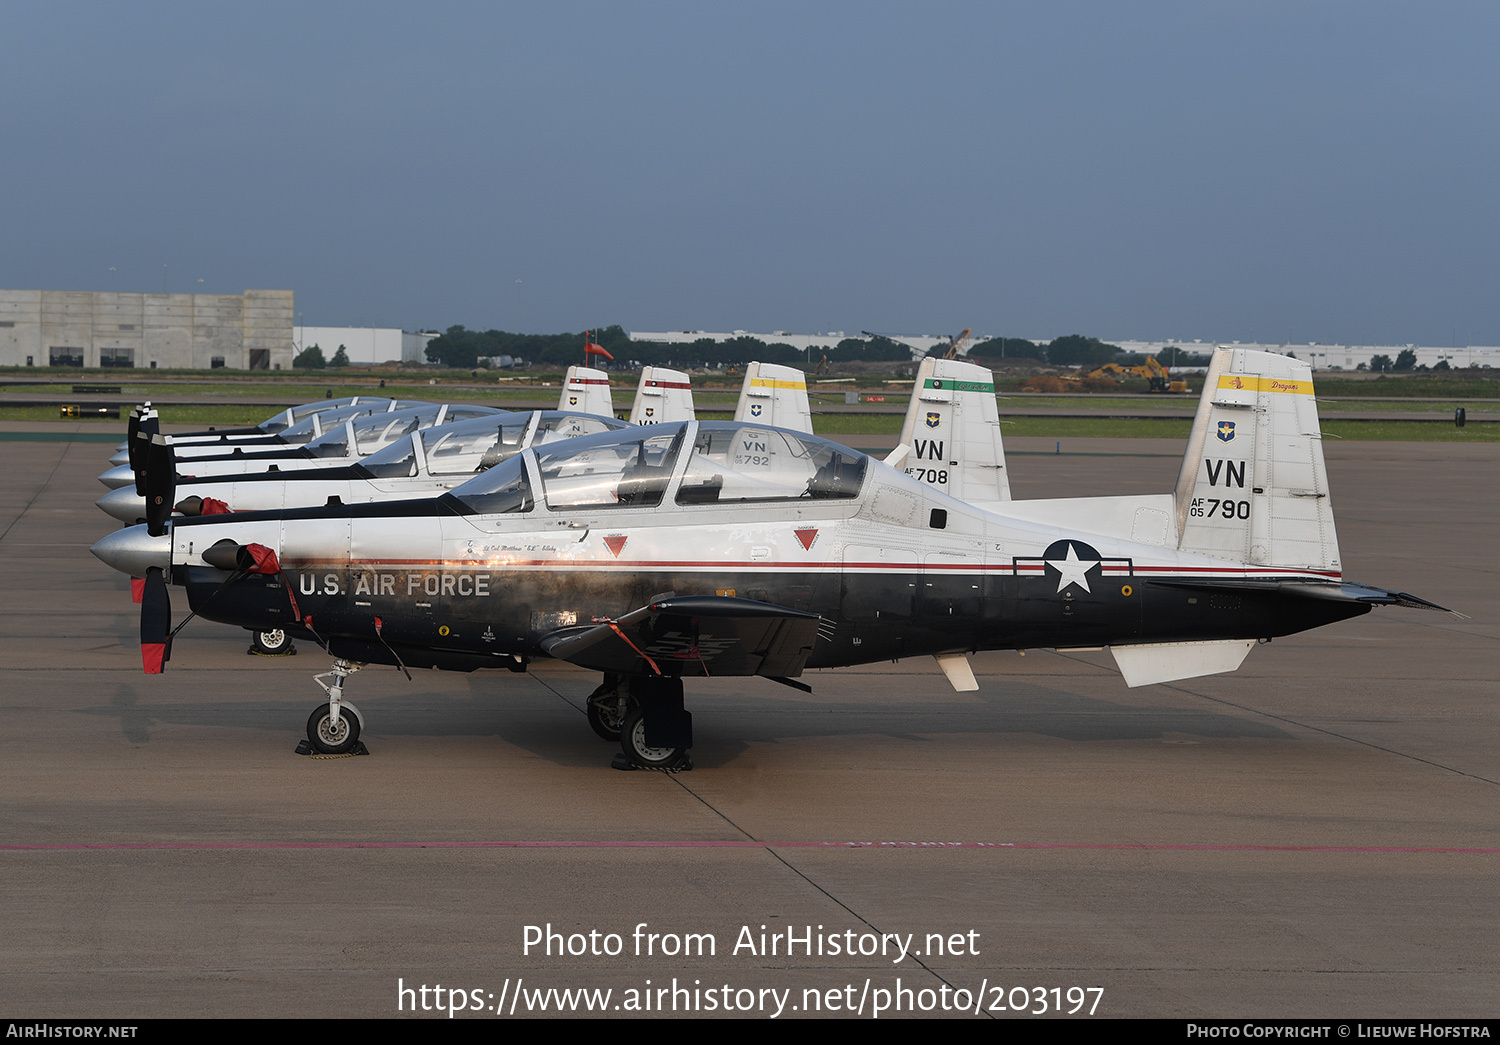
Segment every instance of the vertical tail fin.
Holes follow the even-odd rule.
[[[1213,356],[1174,495],[1181,549],[1252,564],[1341,572],[1341,568],[1313,390],[1311,370],[1307,364],[1282,355],[1239,349],[1218,349]]]
[[[812,434],[809,400],[804,373],[794,368],[777,364],[753,362],[748,364],[734,417],[734,421],[747,421]]]
[[[559,401],[558,411],[580,412],[609,417],[614,415],[608,376],[601,370],[574,365],[568,368]]]
[[[973,363],[928,357],[920,364],[899,442],[912,450],[905,461],[905,471],[950,495],[971,503],[1009,501],[1010,496],[992,372]]]
[[[628,420],[633,426],[695,419],[694,405],[689,377],[686,373],[662,367],[645,366],[642,370],[634,401]]]

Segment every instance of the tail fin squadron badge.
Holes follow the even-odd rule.
[[[1235,422],[1229,421],[1221,421],[1218,423],[1217,434],[1218,439],[1225,442],[1232,441],[1235,435]]]
[[[935,428],[939,426],[941,418],[940,413],[936,411],[928,411],[925,416],[925,422],[928,427]]]
[[[751,405],[750,410],[750,414],[755,417],[759,417],[762,412],[762,404],[756,403]]]

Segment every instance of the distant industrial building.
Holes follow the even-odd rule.
[[[37,366],[288,369],[292,361],[293,292],[285,290],[249,290],[240,295],[0,290],[0,365]]]
[[[1455,369],[1474,367],[1500,367],[1500,346],[1447,347],[1403,345],[1278,344],[1171,340],[1125,340],[1102,338],[1106,343],[1115,345],[1128,353],[1157,356],[1165,365],[1173,366],[1174,356],[1210,354],[1216,347],[1235,347],[1294,356],[1317,370],[1357,370],[1362,363],[1367,369],[1372,358],[1382,354],[1394,361],[1404,349],[1414,352],[1417,366],[1435,367],[1442,362]],[[748,336],[770,344],[788,344],[800,351],[830,349],[849,336],[840,331],[815,334],[793,334],[783,331],[764,333],[736,330],[730,332],[686,331],[629,332],[631,341],[667,344],[690,344],[702,338],[720,342]],[[949,337],[929,335],[884,335],[911,348],[915,357],[949,342]],[[966,348],[990,339],[992,335],[973,335]],[[1028,338],[1035,344],[1046,345],[1052,337]],[[860,340],[868,340],[868,335],[858,335]]]
[[[331,361],[340,347],[344,348],[351,365],[379,365],[385,363],[425,363],[426,344],[438,335],[434,333],[414,333],[392,328],[363,328],[295,326],[291,335],[296,353],[317,345],[326,361]]]
[[[1271,344],[1247,342],[1125,341],[1110,341],[1127,352],[1154,355],[1171,367],[1174,348],[1182,353],[1207,354],[1217,347],[1239,348],[1290,355],[1309,364],[1315,370],[1357,370],[1362,364],[1368,369],[1371,359],[1380,354],[1394,361],[1403,351],[1411,350],[1416,358],[1415,366],[1436,367],[1443,362],[1453,369],[1500,367],[1500,346],[1439,347],[1410,345],[1352,345],[1315,343],[1299,344]]]
[[[388,362],[425,363],[425,347],[435,334],[415,334],[396,329],[345,327],[307,327],[295,325],[292,290],[248,290],[239,295],[0,290],[0,366],[57,366],[186,369],[290,369],[298,351],[317,344],[329,361],[342,345],[352,365],[376,365]]]

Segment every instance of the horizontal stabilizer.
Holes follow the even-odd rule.
[[[1218,591],[1258,591],[1330,601],[1366,605],[1390,605],[1452,613],[1460,617],[1464,615],[1405,592],[1392,591],[1351,582],[1290,579],[1259,579],[1207,578],[1183,580],[1154,579],[1148,582],[1152,587],[1169,587],[1209,592]]]
[[[1463,616],[1436,604],[1407,593],[1387,590],[1350,582],[1342,582],[1334,585],[1303,584],[1295,585],[1283,583],[1281,592],[1293,592],[1307,597],[1379,605],[1393,605],[1416,609],[1426,609],[1452,613]]]
[[[1111,646],[1110,650],[1128,687],[1135,687],[1234,671],[1239,667],[1257,641],[1252,639]]]
[[[542,637],[539,645],[548,655],[589,669],[630,675],[695,676],[745,676],[794,677],[800,674],[818,636],[820,616],[760,602],[723,596],[681,596],[656,601],[614,620],[564,629]]]

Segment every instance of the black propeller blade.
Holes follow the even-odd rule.
[[[166,523],[171,514],[175,490],[175,458],[169,438],[158,434],[152,437],[146,457],[143,482],[146,505],[147,532],[152,536],[160,536],[166,533]]]
[[[159,416],[149,407],[141,407],[131,414],[127,427],[127,445],[128,463],[135,474],[137,495],[145,496],[144,473],[149,445],[152,438],[159,430]]]
[[[141,645],[144,671],[148,674],[157,674],[163,672],[166,661],[170,659],[170,641],[171,613],[170,598],[163,571],[160,567],[148,567],[144,582],[141,603]]]

